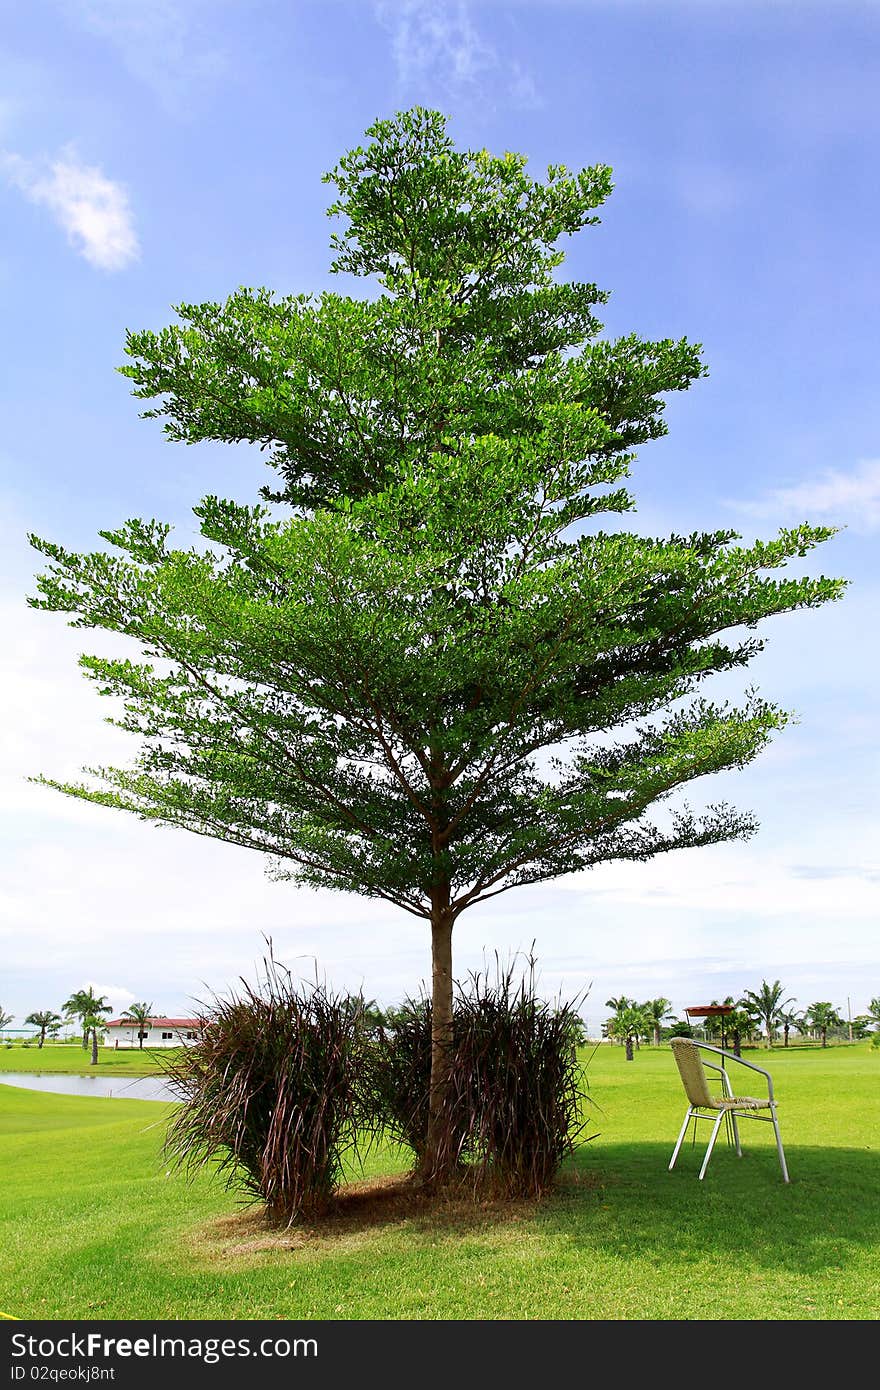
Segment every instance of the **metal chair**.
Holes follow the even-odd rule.
[[[696,1137],[696,1121],[702,1119],[713,1121],[712,1132],[699,1174],[700,1181],[704,1177],[722,1122],[728,1125],[728,1140],[732,1135],[738,1157],[742,1157],[737,1119],[747,1118],[773,1123],[778,1154],[784,1182],[790,1181],[779,1129],[772,1079],[767,1071],[731,1052],[686,1038],[672,1038],[671,1045],[689,1105],[669,1166],[670,1171],[674,1167],[689,1124],[694,1120],[694,1141]],[[767,1098],[735,1095],[725,1065],[728,1060],[762,1075],[767,1080]],[[720,1075],[722,1096],[711,1095],[707,1070]],[[707,1061],[703,1054],[716,1054],[721,1064]],[[763,1110],[769,1111],[768,1115],[755,1113]]]

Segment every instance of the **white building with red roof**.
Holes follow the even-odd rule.
[[[200,1037],[201,1021],[196,1018],[173,1018],[161,1016],[152,1016],[141,1025],[130,1019],[120,1018],[110,1020],[103,1025],[107,1034],[106,1045],[119,1049],[140,1047],[139,1033],[143,1031],[143,1046],[149,1048],[170,1048],[194,1044]]]

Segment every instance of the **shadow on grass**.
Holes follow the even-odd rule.
[[[848,1251],[880,1248],[880,1153],[876,1150],[817,1147],[790,1147],[786,1151],[792,1182],[784,1184],[774,1147],[758,1146],[737,1159],[731,1149],[715,1150],[703,1182],[697,1180],[705,1145],[683,1148],[673,1172],[667,1170],[673,1143],[631,1144],[581,1150],[571,1161],[553,1198],[544,1204],[537,1218],[547,1232],[583,1247],[598,1248],[624,1259],[635,1259],[653,1246],[685,1264],[705,1255],[743,1257],[758,1266],[788,1269],[802,1275],[845,1266]],[[578,1189],[564,1182],[580,1173],[585,1184]]]
[[[218,1218],[196,1232],[194,1244],[210,1255],[238,1255],[262,1251],[330,1245],[404,1226],[415,1237],[464,1236],[492,1227],[532,1224],[545,1203],[556,1201],[556,1191],[540,1200],[475,1197],[467,1187],[429,1194],[414,1186],[406,1174],[392,1174],[348,1184],[340,1190],[329,1211],[318,1220],[299,1223],[287,1228],[271,1227],[261,1206],[249,1206],[235,1214]],[[592,1175],[571,1171],[560,1180],[565,1190],[582,1191],[596,1182]]]
[[[391,1230],[405,1228],[414,1245],[467,1238],[487,1231],[542,1235],[576,1250],[601,1252],[621,1260],[652,1260],[686,1271],[689,1264],[724,1257],[753,1268],[780,1269],[804,1276],[846,1267],[848,1255],[880,1249],[880,1154],[875,1150],[807,1147],[787,1150],[792,1182],[784,1185],[773,1146],[745,1149],[742,1160],[726,1149],[715,1151],[704,1181],[697,1181],[703,1146],[683,1149],[674,1172],[666,1171],[673,1144],[585,1145],[565,1164],[554,1189],[539,1201],[477,1200],[467,1193],[427,1197],[398,1173],[350,1184],[343,1189],[332,1210],[319,1221],[286,1229],[269,1228],[259,1207],[217,1219],[191,1233],[191,1249],[209,1261],[308,1248],[330,1254],[335,1246],[367,1245]]]

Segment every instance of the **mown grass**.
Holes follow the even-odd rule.
[[[604,1319],[876,1319],[880,1310],[880,1152],[880,1056],[863,1045],[767,1054],[776,1085],[792,1184],[782,1184],[770,1126],[743,1124],[744,1160],[719,1147],[703,1184],[696,1181],[702,1146],[686,1147],[673,1174],[666,1167],[686,1103],[668,1049],[644,1049],[627,1065],[619,1048],[600,1047],[588,1064],[597,1138],[566,1164],[558,1189],[540,1204],[429,1207],[376,1192],[322,1227],[276,1233],[236,1209],[235,1199],[205,1177],[188,1186],[160,1158],[166,1107],[156,1103],[64,1097],[0,1087],[0,1158],[4,1201],[0,1205],[0,1311],[27,1318]],[[368,1178],[401,1170],[400,1155],[386,1151],[370,1155]]]
[[[47,1074],[126,1075],[150,1075],[161,1071],[160,1058],[171,1053],[171,1049],[161,1052],[148,1049],[119,1049],[99,1047],[98,1064],[94,1066],[90,1064],[91,1049],[84,1049],[79,1045],[47,1043],[43,1047],[0,1044],[0,1072],[15,1072]]]

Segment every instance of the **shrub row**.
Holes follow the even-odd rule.
[[[165,1152],[188,1172],[211,1165],[229,1185],[264,1203],[269,1220],[282,1224],[321,1214],[329,1204],[346,1170],[368,1144],[382,1137],[410,1149],[416,1168],[424,1156],[427,1137],[431,1054],[431,1004],[426,998],[410,999],[378,1020],[361,996],[334,994],[324,983],[299,982],[270,958],[260,985],[211,1001],[199,1043],[164,1064],[180,1102],[169,1126]],[[450,1096],[444,1135],[462,1181],[509,1195],[537,1196],[550,1184],[561,1160],[583,1134],[586,1097],[576,1053],[582,1026],[574,1003],[550,1004],[536,997],[534,961],[529,959],[527,972],[517,981],[513,968],[496,969],[495,980],[474,973],[456,994]]]

